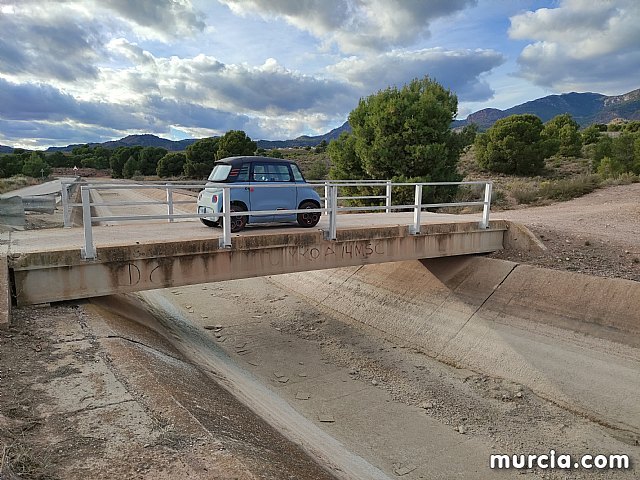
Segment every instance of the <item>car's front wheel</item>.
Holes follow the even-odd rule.
[[[234,233],[238,232],[244,229],[248,221],[248,216],[244,215],[239,216],[234,216],[230,217],[230,232]],[[242,212],[247,210],[240,205],[231,205],[230,212]],[[223,225],[224,218],[220,216],[220,225]]]
[[[307,228],[314,227],[318,223],[320,219],[321,213],[317,212],[303,212],[297,214],[297,221],[300,226]],[[299,209],[317,209],[320,207],[312,201],[305,201],[300,205]]]
[[[204,218],[200,218],[201,222],[208,227],[216,227],[218,226],[218,222],[211,221]]]

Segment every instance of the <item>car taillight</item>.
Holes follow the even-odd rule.
[[[212,203],[217,203],[218,199],[218,195],[213,195],[212,198]]]

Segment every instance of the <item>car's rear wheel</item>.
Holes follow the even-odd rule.
[[[234,216],[230,217],[230,232],[234,233],[238,232],[244,229],[248,221],[248,216],[243,215],[241,216]],[[247,210],[240,205],[235,204],[231,205],[230,212],[242,212]],[[220,219],[220,224],[223,225],[223,216]]]
[[[321,213],[317,212],[303,212],[297,214],[297,221],[300,226],[307,228],[314,227],[318,223],[320,219]],[[312,201],[305,201],[300,205],[299,209],[316,209],[320,207]]]
[[[209,220],[208,220],[204,218],[200,218],[201,222],[208,227],[216,227],[219,225],[217,221],[216,222]]]

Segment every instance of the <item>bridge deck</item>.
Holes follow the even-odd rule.
[[[15,301],[19,305],[40,303],[259,276],[416,259],[491,252],[502,248],[507,222],[500,220],[491,221],[488,228],[480,228],[479,215],[455,215],[433,214],[424,212],[419,235],[411,234],[408,227],[413,221],[412,213],[340,215],[336,240],[327,240],[322,232],[327,229],[326,219],[315,228],[305,229],[290,225],[270,225],[250,227],[233,237],[231,248],[220,247],[221,230],[206,227],[197,221],[165,222],[138,221],[119,225],[94,227],[93,233],[97,254],[96,259],[86,260],[80,255],[84,242],[82,228],[13,232],[4,245]]]
[[[200,221],[177,221],[173,223],[157,221],[137,221],[123,222],[117,225],[93,226],[94,242],[97,248],[142,245],[160,242],[177,242],[218,239],[222,236],[221,229],[205,227]],[[84,245],[83,228],[61,229],[53,229],[17,231],[11,233],[9,250],[10,254],[40,253],[49,251],[78,250]],[[407,226],[413,222],[413,215],[410,211],[401,213],[390,213],[350,214],[340,215],[338,219],[338,230],[342,231],[355,228],[360,229],[364,227],[390,227]],[[328,229],[328,220],[324,216],[316,227],[311,229],[298,227],[294,224],[274,224],[250,225],[242,232],[235,234],[233,238],[243,236],[262,236],[272,234],[288,234],[293,235]],[[477,225],[481,219],[478,214],[453,215],[422,212],[421,223],[425,227],[436,224],[462,224]]]

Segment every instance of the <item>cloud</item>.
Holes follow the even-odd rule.
[[[0,73],[12,76],[21,76],[30,75],[70,82],[80,78],[95,78],[98,72],[93,63],[98,59],[97,51],[100,43],[100,33],[90,25],[77,23],[74,19],[64,15],[53,15],[35,6],[27,11],[23,4],[21,9],[15,10],[14,13],[0,15],[0,29],[2,36],[0,43]]]
[[[429,25],[433,20],[453,14],[476,4],[477,0],[306,0],[295,1],[280,0],[218,0],[239,15],[257,14],[266,18],[277,17],[302,30],[307,31],[328,44],[336,44],[343,52],[352,53],[383,50],[390,47],[407,46],[412,44],[420,38],[429,36]]]
[[[191,35],[204,30],[205,26],[203,13],[196,10],[189,0],[93,0],[93,4],[97,9],[101,7],[109,10],[120,18],[142,29],[140,33],[145,34],[153,38],[165,39],[178,38],[187,35]]]
[[[510,38],[534,41],[523,49],[518,59],[520,75],[537,85],[562,91],[600,88],[605,92],[616,93],[637,88],[637,73],[640,69],[640,3],[636,0],[619,0],[603,2],[595,2],[591,0],[563,0],[558,8],[551,9],[543,8],[511,17]]]
[[[360,58],[354,57],[348,58],[331,67],[330,72],[360,87],[361,95],[368,95],[392,85],[400,87],[415,78],[421,78],[427,75],[458,95],[459,99],[465,101],[479,101],[489,99],[494,92],[481,76],[506,61],[501,54],[493,50],[447,50],[440,48],[413,51],[395,51],[379,55]]]
[[[142,91],[166,98],[204,105],[210,108],[223,109],[243,114],[270,114],[279,115],[297,112],[341,112],[350,107],[357,95],[356,90],[346,82],[321,78],[292,71],[280,65],[273,59],[269,59],[262,65],[253,67],[248,65],[224,64],[213,57],[201,54],[193,58],[156,58],[121,39],[112,43],[112,53],[138,59],[132,68],[109,71],[103,70],[103,85],[96,88],[113,98],[113,89],[118,88],[121,99],[133,99]]]

